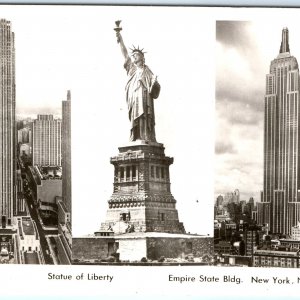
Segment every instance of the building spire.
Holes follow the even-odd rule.
[[[289,33],[288,28],[283,28],[282,33],[282,39],[280,49],[280,53],[283,53],[290,52],[289,45]]]
[[[71,101],[71,92],[69,89],[67,92],[67,101]]]

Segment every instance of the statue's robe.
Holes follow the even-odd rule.
[[[155,119],[153,99],[155,99],[159,96],[160,86],[156,80],[154,80],[152,71],[145,65],[139,69],[129,58],[124,65],[128,75],[128,81],[126,85],[126,99],[128,108],[129,118],[131,122],[131,132],[130,141],[141,140],[156,142],[155,133]]]

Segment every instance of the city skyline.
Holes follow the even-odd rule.
[[[82,137],[82,140],[98,137],[93,146],[86,145],[81,151],[91,151],[86,160],[89,166],[94,165],[96,169],[92,171],[92,181],[96,186],[103,180],[103,189],[100,193],[87,181],[84,186],[91,190],[84,195],[80,194],[81,199],[88,197],[90,207],[81,207],[82,200],[78,199],[74,206],[74,219],[87,221],[77,227],[79,231],[88,226],[84,233],[92,232],[98,229],[107,208],[107,201],[112,190],[111,178],[102,174],[109,174],[113,171],[108,159],[114,154],[118,146],[128,140],[126,105],[123,91],[126,79],[122,57],[115,39],[115,21],[126,16],[122,23],[125,43],[129,48],[133,44],[144,48],[146,52],[146,62],[157,75],[162,87],[160,99],[155,103],[157,140],[163,142],[166,148],[166,154],[174,157],[175,161],[172,167],[172,191],[178,203],[179,216],[186,225],[188,231],[212,235],[212,203],[208,200],[213,197],[212,173],[210,159],[213,147],[213,121],[210,117],[213,113],[213,82],[214,78],[213,61],[210,49],[202,46],[208,40],[211,45],[214,40],[214,22],[203,17],[200,21],[194,9],[125,7],[116,8],[106,7],[80,7],[24,6],[20,7],[2,6],[2,14],[12,22],[14,29],[18,34],[16,58],[17,71],[17,116],[24,117],[30,116],[34,118],[39,114],[61,115],[61,103],[67,90],[71,90],[73,101],[72,121],[75,126],[76,137]],[[82,155],[78,154],[76,164],[83,174],[89,172],[86,166],[81,165]],[[208,21],[211,26],[197,38],[199,29],[204,27]],[[112,124],[107,121],[107,116],[112,116],[119,121]],[[81,148],[79,140],[72,144],[72,150]],[[101,161],[95,147],[102,150]],[[188,156],[193,158],[191,163],[186,163]],[[208,128],[207,132],[196,129],[204,127]],[[97,125],[97,130],[91,130],[92,125]],[[172,26],[165,25],[166,18]],[[111,130],[101,130],[108,125]],[[199,171],[194,166],[202,166]],[[186,191],[181,186],[189,186]],[[97,170],[105,171],[98,175]],[[179,18],[184,20],[181,25]],[[205,147],[201,146],[204,140]],[[146,25],[145,18],[149,21]],[[194,217],[190,218],[191,212]],[[105,111],[100,108],[105,107]]]
[[[45,103],[37,107],[32,103],[17,100],[18,85],[15,78],[21,73],[14,72],[20,65],[23,72],[22,63],[18,64],[15,54],[17,49],[23,50],[16,42],[18,34],[14,29],[13,20],[1,18],[0,23],[1,30],[0,35],[1,44],[0,48],[1,82],[0,86],[1,98],[1,114],[0,119],[1,123],[0,142],[1,153],[0,174],[1,190],[0,205],[1,227],[0,233],[1,237],[0,245],[1,259],[0,263],[19,264],[71,264],[71,254],[70,211],[66,210],[62,197],[61,142],[61,119],[54,118],[54,114],[49,114],[52,110],[56,116],[59,111],[50,103]],[[37,75],[27,70],[26,78],[20,82],[25,83],[27,78],[32,84]],[[31,90],[32,99],[40,87],[38,80],[34,81],[36,88]],[[16,103],[20,103],[18,110],[23,116],[16,117]],[[64,139],[70,139],[70,130],[65,132]],[[60,115],[66,120],[67,115],[71,111],[64,111],[64,115]],[[70,100],[70,91],[67,98]],[[29,114],[32,120],[28,120]],[[65,180],[69,179],[65,174]],[[62,100],[59,105],[63,105]]]
[[[260,193],[263,189],[263,133],[265,82],[269,67],[269,62],[278,55],[281,39],[281,29],[288,26],[290,33],[290,43],[291,55],[300,56],[300,44],[296,37],[297,29],[297,22],[291,17],[288,23],[274,22],[266,24],[259,20],[255,22],[237,21],[218,21],[216,35],[217,40],[216,57],[216,108],[215,179],[215,200],[218,195],[240,189],[241,199],[248,200],[252,195],[256,201],[260,201]]]

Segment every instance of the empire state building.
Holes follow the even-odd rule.
[[[295,226],[300,219],[300,194],[299,135],[300,122],[299,118],[300,114],[299,99],[299,70],[297,61],[295,57],[291,56],[289,46],[289,32],[287,28],[282,29],[282,39],[279,53],[277,57],[271,61],[269,73],[266,76],[266,90],[264,106],[264,168],[263,191],[262,202],[258,204],[258,223],[269,223],[269,228],[272,233],[276,233],[291,234],[291,226]]]
[[[0,67],[1,71],[0,76],[0,138],[0,208],[1,226],[9,225],[12,223],[14,199],[15,199],[15,174],[16,164],[15,159],[16,155],[15,150],[16,141],[15,134],[15,59],[14,34],[11,29],[11,23],[3,19],[0,19]]]

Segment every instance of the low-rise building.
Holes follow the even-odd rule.
[[[231,220],[230,216],[226,214],[221,214],[223,215],[216,215],[215,220],[217,220],[219,222],[231,221]]]
[[[233,249],[231,242],[227,241],[220,241],[220,242],[214,245],[214,249],[215,253],[225,254],[229,254],[232,253],[232,249]]]
[[[30,168],[31,173],[34,184],[34,191],[35,195],[36,203],[39,209],[46,212],[53,212],[57,213],[57,206],[56,197],[61,197],[62,193],[62,171],[61,167],[57,166],[35,166]]]
[[[218,265],[229,266],[251,266],[251,256],[238,255],[230,254],[222,254],[222,255],[218,257],[218,261],[217,263]]]
[[[19,145],[19,150],[20,156],[26,156],[30,157],[31,155],[31,147],[29,143],[23,143]]]
[[[72,239],[71,228],[70,224],[71,220],[70,212],[67,211],[65,204],[62,199],[61,197],[57,197],[58,213],[58,237],[56,238],[57,252],[57,256],[60,264],[71,264],[72,260]]]
[[[25,128],[20,129],[17,131],[17,135],[18,143],[29,143],[31,139],[31,129],[27,127],[23,127]]]
[[[297,225],[292,227],[292,231],[291,238],[293,240],[300,240],[300,222],[298,222]]]
[[[18,224],[17,245],[21,259],[21,263],[32,263],[38,260],[38,263],[42,263],[42,258],[41,251],[40,240],[36,225],[34,221],[29,217],[22,217],[17,220]]]
[[[254,251],[253,260],[253,266],[256,267],[272,267],[293,268],[299,268],[299,264],[300,260],[299,250],[295,251],[288,251],[266,250],[256,250]]]
[[[292,239],[281,239],[279,240],[280,246],[291,249],[296,250],[300,250],[300,240]]]

